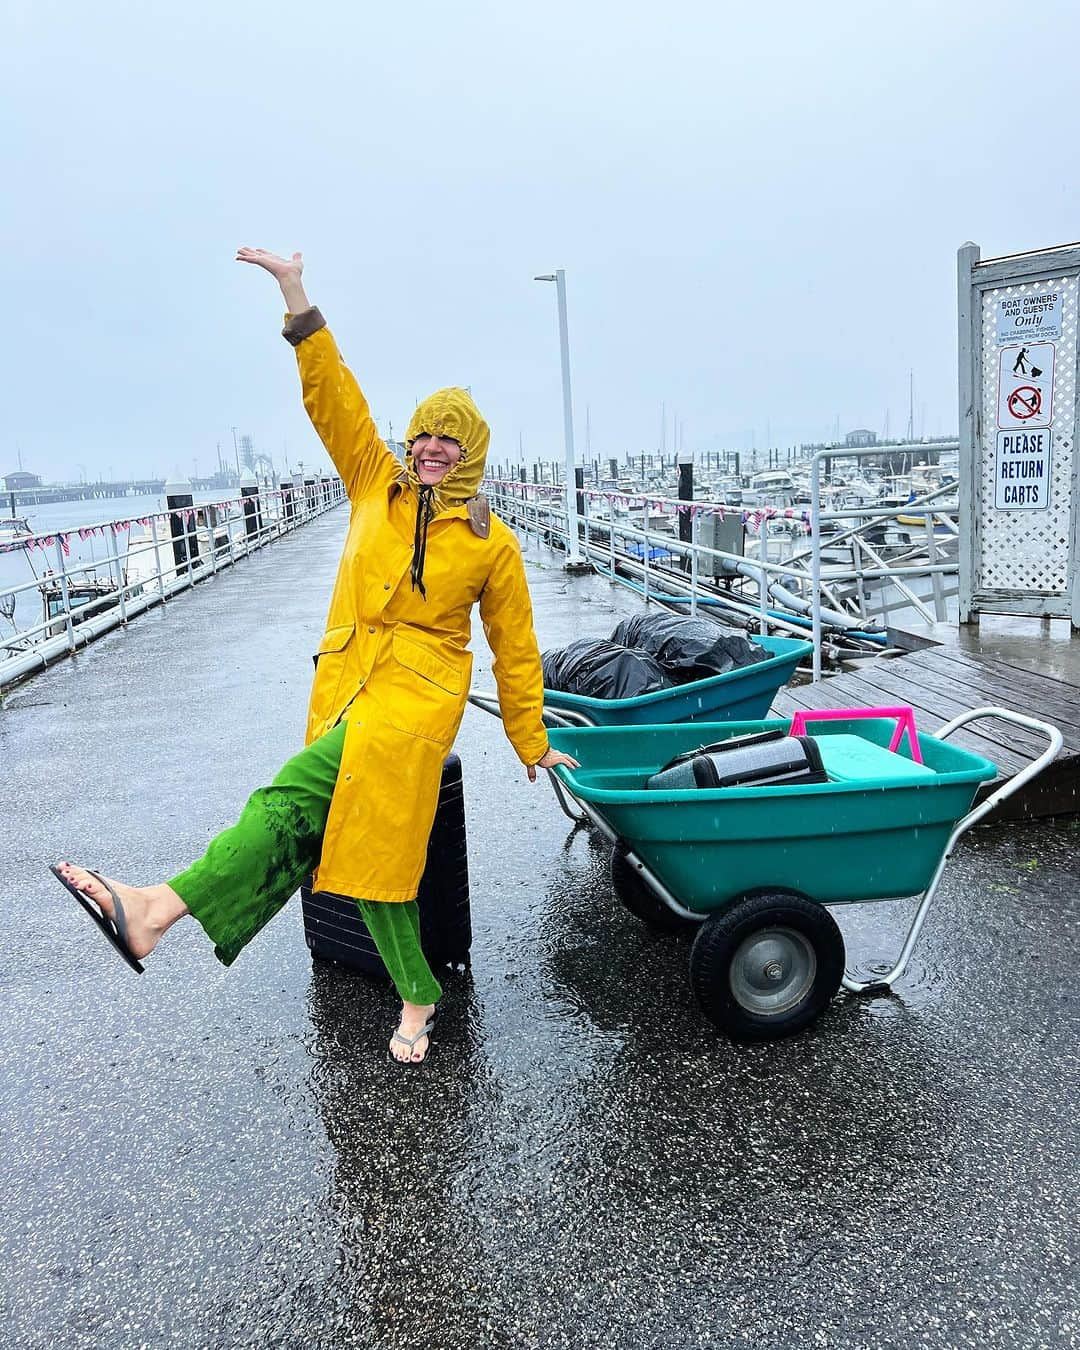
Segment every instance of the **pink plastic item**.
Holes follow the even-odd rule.
[[[800,710],[793,715],[790,734],[794,736],[805,734],[807,720],[836,720],[895,717],[898,722],[888,748],[892,753],[897,750],[905,734],[907,735],[912,761],[919,764],[923,763],[913,711],[910,706],[892,706],[864,707],[840,709]]]

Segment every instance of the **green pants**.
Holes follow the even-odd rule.
[[[236,824],[212,840],[204,856],[169,882],[214,943],[217,957],[227,966],[290,898],[318,863],[327,816],[339,769],[346,728],[343,721],[286,763],[270,785],[253,792]],[[356,899],[362,916],[402,1000],[420,1004],[436,1003],[443,992],[423,954],[419,937],[419,916],[416,902],[378,902]]]

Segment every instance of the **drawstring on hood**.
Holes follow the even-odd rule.
[[[442,511],[464,503],[477,495],[482,481],[490,436],[489,428],[468,392],[462,388],[450,387],[436,392],[419,404],[413,414],[406,432],[405,473],[408,482],[417,495],[417,513],[410,573],[412,588],[426,598],[423,576],[429,523]],[[412,455],[412,443],[423,434],[455,439],[461,447],[461,457],[436,486],[427,485],[419,478]]]
[[[416,521],[413,545],[413,555],[410,572],[412,588],[419,590],[422,597],[426,600],[426,589],[423,582],[423,570],[426,557],[427,535],[428,526],[435,513],[434,498],[434,488],[428,485],[421,485],[419,489]]]

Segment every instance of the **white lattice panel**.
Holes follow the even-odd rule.
[[[980,592],[1008,591],[1057,596],[1066,594],[1069,586],[1069,544],[1071,523],[1073,446],[1076,414],[1077,280],[1075,276],[1001,287],[983,292],[981,357],[982,395],[978,496],[979,531],[977,537],[976,590]],[[995,494],[998,418],[999,345],[996,326],[997,302],[1003,297],[1014,297],[1056,290],[1063,293],[1061,339],[1057,341],[1051,430],[1053,443],[1048,509],[1035,511],[995,509]]]

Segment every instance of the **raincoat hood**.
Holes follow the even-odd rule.
[[[412,443],[422,434],[447,437],[458,441],[462,451],[461,459],[432,491],[435,512],[460,504],[478,495],[483,477],[490,436],[489,427],[467,391],[456,386],[436,391],[420,403],[413,414],[406,432],[405,468],[410,483],[418,494],[422,484],[416,471],[412,456]]]

